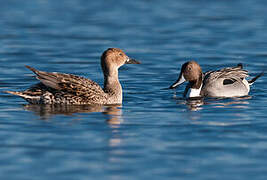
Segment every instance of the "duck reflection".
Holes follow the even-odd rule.
[[[37,115],[46,120],[47,119],[51,118],[51,116],[56,115],[64,115],[71,116],[75,114],[76,113],[85,113],[98,112],[102,112],[103,114],[107,114],[108,116],[107,122],[112,125],[119,124],[123,123],[122,114],[121,105],[110,105],[106,106],[98,105],[42,105],[26,104],[28,105],[24,105],[24,109],[30,111],[34,112]]]
[[[197,111],[202,109],[202,105],[204,104],[204,98],[198,97],[191,97],[193,98],[189,98],[186,100],[186,104],[189,110],[193,111]]]
[[[178,102],[178,104],[185,104],[191,112],[192,111],[197,111],[202,110],[204,106],[202,105],[208,105],[213,108],[225,108],[231,106],[231,108],[240,108],[245,109],[249,103],[247,100],[251,99],[251,96],[242,96],[244,97],[225,98],[208,98],[198,97],[183,99],[176,99],[181,102]]]
[[[224,108],[229,106],[232,105],[231,107],[234,108],[240,108],[244,109],[248,107],[249,101],[245,101],[250,99],[253,97],[249,96],[244,96],[242,97],[227,98],[213,99],[208,99],[210,100],[205,103],[208,104],[209,104],[216,108]],[[221,101],[223,102],[220,102]]]

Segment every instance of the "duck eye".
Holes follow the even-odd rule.
[[[123,54],[121,53],[118,54],[121,56],[123,56]]]

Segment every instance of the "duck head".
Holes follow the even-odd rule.
[[[198,89],[201,87],[202,83],[202,76],[203,76],[201,67],[200,66],[197,62],[193,61],[191,61],[184,63],[182,66],[180,74],[176,82],[172,84],[172,85],[168,88],[173,89],[177,87],[181,84],[185,82],[185,81],[189,81],[190,85],[190,88],[197,89]]]
[[[110,48],[103,52],[103,53],[101,57],[101,63],[102,69],[105,75],[106,75],[113,71],[117,71],[122,65],[127,64],[140,64],[140,62],[134,59],[128,57],[121,49],[117,48]]]

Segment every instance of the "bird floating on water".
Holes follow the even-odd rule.
[[[184,97],[188,95],[190,97],[198,97],[202,96],[213,97],[233,97],[244,96],[248,95],[250,89],[250,85],[252,85],[259,77],[263,75],[263,72],[259,74],[255,77],[250,80],[246,80],[246,77],[248,77],[248,71],[244,70],[241,63],[234,67],[229,67],[225,68],[215,71],[209,71],[203,74],[200,65],[194,61],[190,61],[183,64],[181,70],[178,80],[168,88],[172,89],[175,88],[179,85],[186,81],[190,81],[189,82],[184,92]]]
[[[5,91],[8,93],[19,96],[23,98],[27,101],[32,104],[101,104],[105,105],[110,104],[122,104],[122,88],[118,76],[118,70],[122,65],[127,64],[140,64],[140,62],[134,59],[129,58],[121,49],[115,48],[110,48],[103,52],[101,59],[101,65],[104,76],[104,87],[103,89],[95,82],[89,79],[75,75],[55,72],[46,72],[37,70],[33,67],[27,66],[26,67],[35,73],[38,80],[41,82],[37,84],[24,91],[17,92],[15,91]]]

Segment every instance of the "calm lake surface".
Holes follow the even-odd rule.
[[[185,84],[174,90],[165,89],[176,80],[182,64],[191,59],[198,61],[204,71],[211,70],[243,63],[245,68],[250,72],[251,77],[267,69],[267,1],[259,0],[214,1],[210,0],[195,1],[191,0],[178,1],[166,0],[136,0],[132,1],[116,0],[100,0],[96,1],[76,0],[55,1],[51,0],[10,0],[1,2],[0,9],[0,161],[0,179],[62,179],[66,180],[89,179],[202,179],[236,179],[243,180],[260,179],[265,180],[267,176],[267,76],[260,77],[251,88],[250,96],[241,98],[209,99],[199,102],[186,101],[182,96]],[[103,77],[99,63],[102,52],[109,47],[117,47],[123,49],[128,55],[141,61],[141,65],[125,65],[120,70],[120,80],[123,87],[124,99],[122,106],[91,107],[87,106],[61,107],[37,106],[28,105],[23,99],[4,93],[5,90],[23,90],[38,82],[30,71],[23,66],[29,65],[41,70],[71,73],[89,78],[103,85]]]

